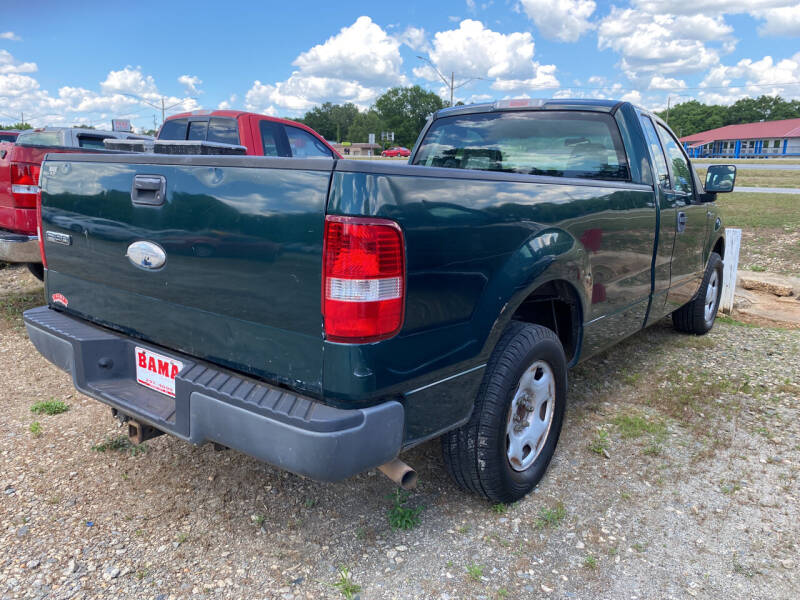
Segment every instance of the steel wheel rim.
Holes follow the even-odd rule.
[[[543,361],[535,361],[525,371],[520,378],[508,411],[506,431],[506,454],[509,464],[513,470],[520,472],[529,468],[540,454],[548,438],[555,410],[555,376],[549,364]]]
[[[712,273],[709,279],[706,293],[704,310],[705,320],[708,324],[713,319],[716,302],[719,290],[717,269],[715,269]]]

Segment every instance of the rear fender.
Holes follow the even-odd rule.
[[[586,282],[586,276],[589,272],[588,256],[580,243],[566,231],[558,229],[545,229],[528,238],[508,260],[483,294],[478,311],[492,320],[487,325],[489,332],[482,349],[481,355],[484,360],[488,358],[506,327],[521,304],[539,287],[551,281],[565,281],[573,288],[580,302],[581,315],[585,314],[587,301],[591,296],[591,290]]]

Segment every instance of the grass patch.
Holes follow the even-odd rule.
[[[566,510],[564,505],[562,502],[558,502],[554,508],[542,508],[535,522],[536,529],[553,528],[557,528],[566,516]]]
[[[743,322],[726,315],[718,314],[716,318],[716,322],[736,326],[750,328],[756,328],[756,326],[752,324]]]
[[[597,566],[597,560],[592,554],[588,554],[585,559],[584,558],[584,563],[583,563],[585,567],[591,569],[595,569]]]
[[[32,405],[30,410],[35,414],[56,415],[69,411],[70,406],[63,402],[58,400],[46,401],[38,402]]]
[[[504,514],[508,511],[508,507],[509,506],[504,503],[499,503],[492,505],[491,509],[493,513],[500,514]]]
[[[146,444],[134,444],[127,436],[120,436],[116,437],[108,437],[104,442],[90,447],[94,451],[103,453],[107,451],[126,452],[132,456],[143,454],[148,450]]]
[[[796,231],[800,226],[800,202],[797,197],[790,194],[776,194],[745,192],[736,192],[729,194],[722,194],[718,196],[717,204],[721,207],[725,226],[755,229],[783,229],[787,231]]]
[[[389,497],[392,499],[393,506],[387,512],[388,519],[392,529],[410,530],[419,525],[420,519],[419,515],[425,507],[419,506],[414,508],[410,508],[404,505],[408,502],[410,494],[403,490],[399,489]]]
[[[39,422],[35,421],[30,424],[29,429],[30,433],[35,437],[39,437],[42,433],[42,428]]]
[[[44,304],[44,300],[42,292],[18,292],[16,293],[11,293],[0,296],[0,318],[7,321],[21,323],[22,313],[26,310]]]
[[[352,600],[361,590],[361,586],[353,582],[351,574],[349,570],[346,566],[339,566],[339,579],[333,585],[346,600]]]
[[[662,422],[653,422],[640,415],[621,415],[612,420],[619,430],[621,436],[626,439],[635,439],[647,434],[655,435],[660,437],[666,435],[666,425]]]
[[[472,563],[466,567],[467,574],[470,578],[475,581],[479,581],[483,575],[484,566]]]
[[[599,455],[607,455],[610,442],[609,440],[607,431],[600,429],[594,439],[590,442],[589,447],[590,451]]]

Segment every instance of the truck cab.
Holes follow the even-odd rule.
[[[307,158],[326,158],[337,159],[342,157],[317,132],[303,124],[292,121],[255,113],[232,110],[200,110],[174,115],[166,119],[157,136],[158,141],[202,141],[245,146],[247,155],[261,156]]]

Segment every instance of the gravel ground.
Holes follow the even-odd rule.
[[[570,402],[559,448],[547,476],[531,496],[512,506],[491,506],[458,490],[445,474],[437,442],[426,443],[403,456],[420,473],[420,486],[402,506],[421,509],[416,529],[394,531],[387,521],[395,486],[379,473],[369,472],[337,484],[319,484],[266,466],[233,451],[218,452],[163,436],[147,442],[145,448],[91,449],[122,434],[108,408],[75,392],[68,376],[40,358],[27,339],[19,317],[20,308],[35,304],[41,287],[23,269],[0,269],[0,598],[341,598],[339,567],[347,566],[361,598],[795,598],[800,597],[800,408],[800,332],[718,323],[709,335],[699,338],[674,334],[667,319],[570,372]],[[32,414],[35,401],[63,400],[70,410],[54,416]]]

